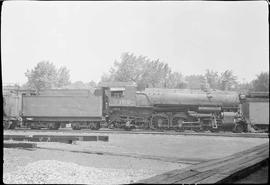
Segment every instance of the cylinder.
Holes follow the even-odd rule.
[[[236,112],[223,112],[223,124],[225,125],[234,124],[234,120],[237,114]]]

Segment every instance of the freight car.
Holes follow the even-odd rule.
[[[240,103],[242,113],[246,121],[249,122],[256,127],[262,130],[268,130],[269,133],[269,92],[249,92],[243,100],[242,99],[241,105]]]
[[[13,93],[7,93],[3,95],[3,128],[6,129],[13,129],[17,126],[20,125],[21,117],[20,119],[21,101],[21,96],[18,95]]]

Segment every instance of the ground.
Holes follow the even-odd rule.
[[[249,174],[249,175],[234,182],[232,183],[237,184],[268,184],[269,179],[268,176],[269,172],[268,174],[268,165],[264,165],[266,166],[263,166],[257,170],[253,173]]]
[[[57,167],[52,167],[55,169],[69,168],[84,169],[85,173],[81,175],[79,171],[74,171],[74,178],[66,178],[71,176],[64,170],[58,178],[62,183],[61,177],[66,180],[68,179],[68,183],[79,183],[114,184],[136,182],[137,180],[163,173],[170,170],[183,168],[204,161],[224,157],[270,141],[267,138],[251,138],[231,137],[209,136],[175,135],[127,134],[93,133],[76,133],[76,135],[109,135],[109,142],[97,141],[78,141],[73,144],[42,142],[37,143],[38,148],[33,150],[17,149],[4,149],[4,179],[11,183],[29,182],[32,177],[30,179],[27,169],[31,169],[32,171],[39,170],[35,173],[43,175],[40,171],[42,164],[57,164]],[[51,178],[43,178],[43,181],[35,180],[42,183],[48,183],[48,179],[52,182],[57,183],[60,181],[53,181],[55,171],[50,171],[51,165],[47,165],[46,169],[49,168],[45,176]],[[28,131],[26,132],[22,131],[15,134],[45,134],[42,132]],[[99,177],[104,178],[105,173],[107,181],[98,181]],[[66,133],[54,133],[46,132],[46,134],[61,134],[65,135]],[[75,181],[79,178],[86,179],[86,181]],[[87,181],[93,178],[97,181]],[[22,180],[21,176],[25,176]],[[69,133],[66,135],[73,135]]]

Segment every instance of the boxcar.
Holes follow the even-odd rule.
[[[246,97],[245,101],[241,104],[241,109],[243,114],[248,121],[250,121],[251,124],[262,129],[269,129],[269,92],[249,92]]]
[[[4,94],[3,97],[3,114],[4,112],[3,120],[4,128],[8,128],[12,129],[16,127],[18,124],[20,120],[21,102],[21,96],[16,94]]]

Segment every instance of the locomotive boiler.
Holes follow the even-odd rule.
[[[223,91],[211,91],[190,90],[186,89],[182,90],[176,89],[146,89],[145,93],[149,98],[153,106],[153,113],[151,119],[151,127],[155,128],[159,128],[181,130],[185,130],[189,129],[197,131],[202,130],[207,130],[214,131],[220,129],[231,130],[236,129],[239,131],[243,131],[246,129],[244,125],[236,123],[239,111],[239,96],[237,92]]]

